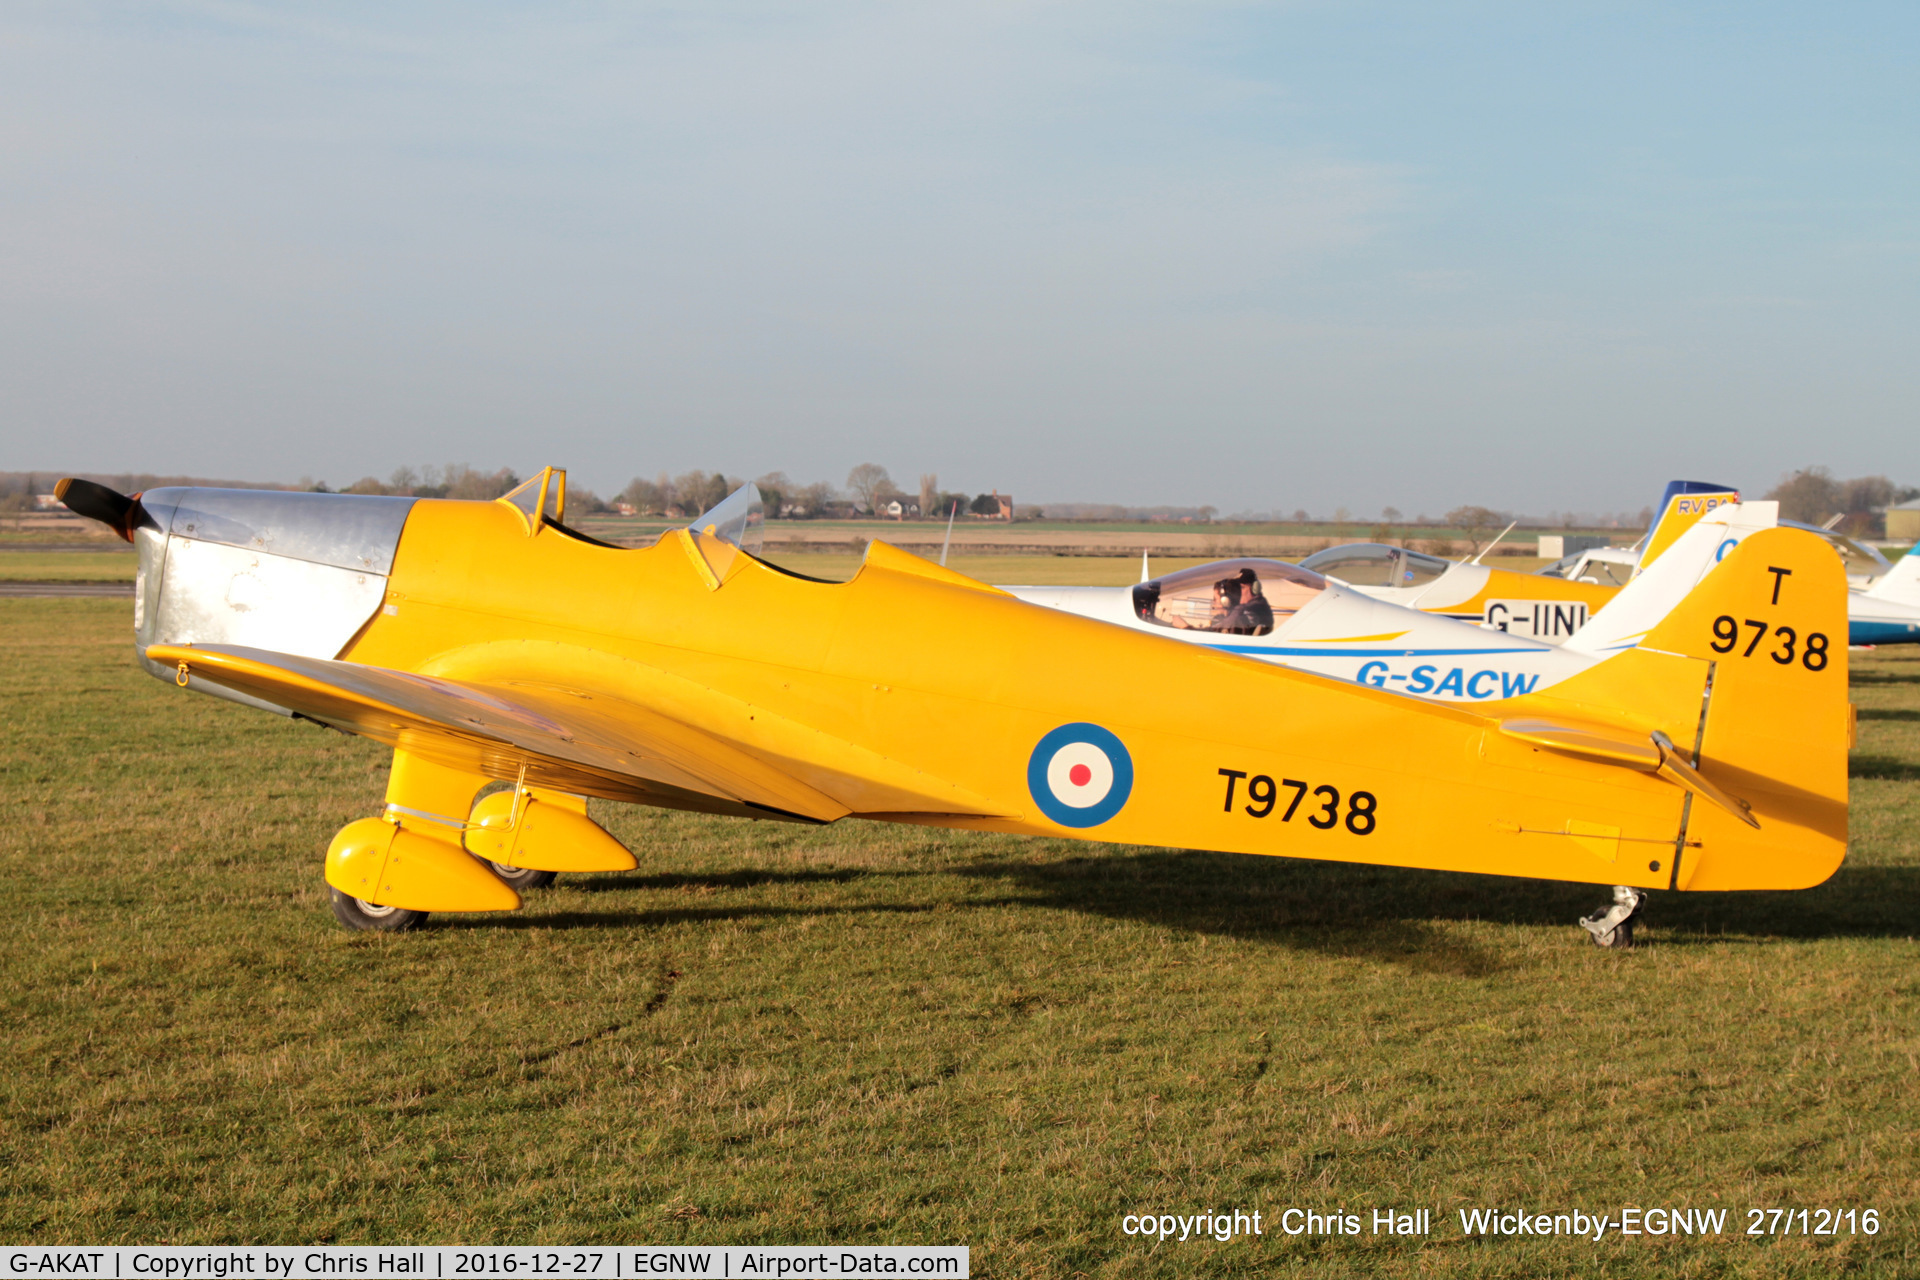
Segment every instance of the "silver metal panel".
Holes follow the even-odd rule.
[[[174,537],[221,544],[292,559],[385,576],[391,573],[394,555],[414,498],[258,490],[233,490],[202,488],[164,488],[145,492],[140,500]]]
[[[140,644],[230,644],[313,658],[333,658],[374,615],[384,600],[386,578],[379,575],[176,536],[168,540],[157,606],[149,611],[150,627]]]
[[[151,521],[155,530],[164,538],[170,530],[175,508],[175,501],[179,495],[194,491],[184,487],[168,487],[144,491],[135,496]]]
[[[167,535],[164,531],[142,526],[135,530],[134,542],[137,553],[134,620],[137,646],[142,650],[153,642],[152,633],[158,617],[160,593],[163,585]]]

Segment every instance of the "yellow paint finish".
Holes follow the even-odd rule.
[[[1294,643],[1327,643],[1332,644],[1370,642],[1383,642],[1397,639],[1407,634],[1405,630],[1397,632],[1343,637],[1322,637],[1304,638]]]
[[[1658,517],[1651,537],[1641,555],[1635,570],[1636,575],[1649,567],[1687,531],[1697,524],[1704,515],[1718,507],[1741,501],[1738,491],[1728,490],[1720,493],[1697,493],[1677,495],[1670,499],[1667,508]]]
[[[1590,615],[1597,612],[1617,594],[1619,588],[1566,580],[1561,578],[1488,567],[1487,577],[1478,591],[1464,599],[1442,605],[1423,597],[1416,606],[1426,611],[1456,616],[1483,617],[1488,602],[1495,600],[1552,603],[1582,602],[1586,604]]]
[[[490,781],[482,772],[446,766],[413,751],[395,750],[385,800],[402,827],[418,830],[432,825],[439,830],[423,832],[439,839],[458,841],[458,832],[468,819],[476,794]]]
[[[377,906],[391,906],[430,912],[460,911],[477,912],[519,909],[520,897],[480,862],[452,844],[408,831],[378,819],[361,819],[342,829],[330,846],[325,865],[325,878],[333,888]]]
[[[339,831],[330,843],[324,866],[324,878],[329,885],[351,896],[371,902],[379,890],[388,853],[399,828],[378,818],[363,818],[350,823]]]
[[[606,831],[585,815],[583,802],[580,811],[541,797],[523,797],[515,814],[515,792],[503,791],[483,798],[474,810],[473,819],[479,826],[467,832],[466,847],[477,856],[503,865],[538,870],[574,872],[630,871],[638,864],[632,854]]]
[[[1689,750],[1698,732],[1711,657],[1680,643],[1624,653],[1539,695],[1471,707],[1423,702],[1025,604],[876,543],[860,573],[842,585],[806,581],[739,554],[714,589],[680,541],[632,551],[594,546],[552,530],[528,539],[515,513],[497,504],[426,501],[415,504],[398,549],[391,587],[407,602],[398,616],[376,616],[340,663],[437,676],[501,704],[501,723],[556,724],[565,737],[486,730],[458,719],[404,718],[377,696],[340,697],[264,659],[166,650],[195,662],[195,671],[324,718],[333,709],[372,736],[438,735],[447,760],[510,781],[523,766],[541,786],[718,812],[778,812],[826,821],[848,814],[971,829],[1652,887],[1669,885],[1676,844],[1701,839],[1701,887],[1781,888],[1825,879],[1844,849],[1844,590],[1809,570],[1803,581],[1839,621],[1838,679],[1781,700],[1771,684],[1714,685],[1703,774],[1753,804],[1763,831],[1716,820],[1673,782],[1613,760],[1584,757],[1503,734],[1501,721],[1535,720],[1642,737],[1658,729]],[[1118,812],[1092,827],[1065,827],[1048,818],[1028,787],[1028,763],[1046,733],[1089,721],[1119,737],[1133,763],[1133,788]],[[1818,812],[1803,812],[1800,759],[1764,760],[1738,743],[1770,715],[1818,761]],[[1779,544],[1754,536],[1718,569],[1742,600]],[[1226,770],[1275,780],[1282,802],[1256,817],[1243,782],[1228,803]],[[1631,855],[1609,864],[1565,833],[1608,827]],[[1812,543],[1783,550],[1811,563],[1832,553],[1809,534],[1773,531]],[[1308,786],[1290,821],[1288,778]],[[1717,735],[1721,713],[1743,730]]]
[[[1618,857],[1620,832],[1618,828],[1603,824],[1569,820],[1566,827],[1566,836],[1572,843],[1610,865],[1615,863]]]
[[[1701,739],[1699,773],[1750,806],[1762,829],[1754,832],[1716,805],[1693,803],[1688,836],[1702,845],[1689,888],[1705,890],[1757,887],[1804,888],[1824,881],[1840,864],[1847,836],[1847,592],[1844,565],[1822,538],[1794,529],[1767,529],[1751,535],[1643,642],[1647,647],[1691,654],[1713,663],[1712,689]],[[1735,620],[1738,636],[1725,653],[1715,651],[1714,621],[1721,616]],[[1825,636],[1824,658],[1811,667],[1806,660],[1808,637]],[[1767,624],[1767,632],[1748,656],[1749,619]],[[1670,735],[1686,753],[1694,735]],[[1791,652],[1782,627],[1794,633]]]

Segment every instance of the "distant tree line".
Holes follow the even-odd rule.
[[[445,467],[425,466],[417,470],[410,466],[399,467],[383,482],[372,476],[366,476],[339,490],[343,493],[479,500],[491,500],[502,496],[521,483],[521,478],[508,467],[490,473],[478,471],[466,464],[451,464]],[[304,485],[321,492],[330,491],[323,481]],[[569,493],[569,506],[578,500],[579,494]]]
[[[1897,486],[1882,474],[1838,481],[1825,466],[1810,466],[1787,474],[1765,497],[1779,502],[1781,518],[1822,526],[1838,518],[1836,529],[1847,534],[1866,537],[1880,536],[1884,531],[1884,510],[1889,506],[1920,497],[1920,488]]]
[[[798,483],[779,470],[755,479],[770,517],[792,519],[812,519],[880,514],[899,502],[903,514],[929,519],[945,518],[949,512],[995,515],[1001,508],[995,494],[971,495],[939,488],[937,474],[921,475],[917,493],[909,493],[896,484],[885,467],[865,462],[851,469],[843,490],[825,482]],[[745,482],[740,478],[696,470],[673,477],[663,472],[652,480],[636,476],[613,500],[640,515],[686,518],[708,509]]]
[[[147,473],[33,472],[0,472],[0,513],[14,514],[33,510],[36,504],[36,495],[51,494],[59,479],[69,476],[85,479],[129,494],[145,490],[171,486],[261,489],[283,489],[285,485]]]
[[[957,515],[994,516],[1001,510],[997,493],[974,495],[942,489],[935,474],[922,474],[914,494],[899,487],[883,465],[863,463],[850,470],[843,490],[825,482],[799,484],[778,470],[757,478],[769,516],[792,519],[874,515],[899,502],[903,513],[934,521]],[[1839,480],[1825,466],[1809,466],[1786,474],[1764,497],[1779,502],[1783,518],[1835,528],[1856,536],[1880,536],[1885,507],[1920,497],[1920,488],[1897,485],[1883,474]],[[569,488],[568,514],[596,514],[620,504],[643,516],[692,517],[718,503],[745,482],[722,472],[693,470],[677,476],[636,477],[610,502],[583,488]],[[501,497],[522,481],[509,467],[487,472],[463,464],[398,468],[384,481],[367,475],[339,492],[483,500]],[[1214,507],[1139,507],[1083,503],[1051,505],[1049,512],[1056,519],[1210,522],[1217,516]],[[75,473],[127,493],[166,486],[304,489],[331,493],[326,482],[304,478],[295,486],[144,473]],[[50,493],[61,472],[0,472],[0,514],[32,510],[36,495]],[[1468,504],[1449,511],[1443,520],[1477,547],[1515,518],[1508,512]],[[1632,525],[1636,518],[1624,512],[1610,518],[1552,514],[1544,521],[1521,516],[1523,525]],[[1252,522],[1285,521],[1289,516],[1276,511],[1240,514],[1231,519]],[[1385,528],[1404,519],[1396,507],[1382,510]],[[1306,509],[1296,509],[1290,517],[1295,524],[1312,521]],[[1636,520],[1644,528],[1654,511],[1645,507]],[[1353,518],[1344,507],[1332,517],[1340,524]],[[1422,513],[1411,522],[1422,527],[1432,522]],[[1022,518],[1038,518],[1042,512],[1023,508]]]

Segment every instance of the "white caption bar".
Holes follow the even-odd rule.
[[[848,1246],[696,1247],[680,1246],[483,1246],[461,1247],[359,1246],[118,1246],[0,1249],[0,1280],[81,1277],[97,1280],[498,1280],[501,1276],[532,1280],[765,1280],[769,1278],[875,1276],[966,1278],[971,1274],[968,1247]]]

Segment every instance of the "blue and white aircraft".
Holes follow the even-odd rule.
[[[1920,545],[1916,545],[1864,590],[1849,592],[1849,619],[1850,643],[1857,645],[1920,643]]]
[[[1920,563],[1913,563],[1911,554],[1896,567],[1874,547],[1828,528],[1783,519],[1781,525],[1807,531],[1826,540],[1843,562],[1849,583],[1849,643],[1855,646],[1920,643]],[[1631,549],[1597,549],[1570,556],[1540,572],[1577,581],[1628,582],[1655,563],[1678,529],[1684,528],[1688,511],[1710,510],[1729,501],[1739,502],[1739,493],[1714,485],[1679,480],[1669,485],[1658,517],[1638,546]]]
[[[1011,586],[1002,588],[1024,601],[1253,658],[1436,700],[1470,702],[1512,697],[1549,686],[1639,642],[1746,535],[1777,524],[1777,502],[1724,504],[1701,519],[1564,644],[1555,645],[1368,597],[1354,588],[1297,565],[1254,557],[1221,561],[1165,574],[1130,587]]]

